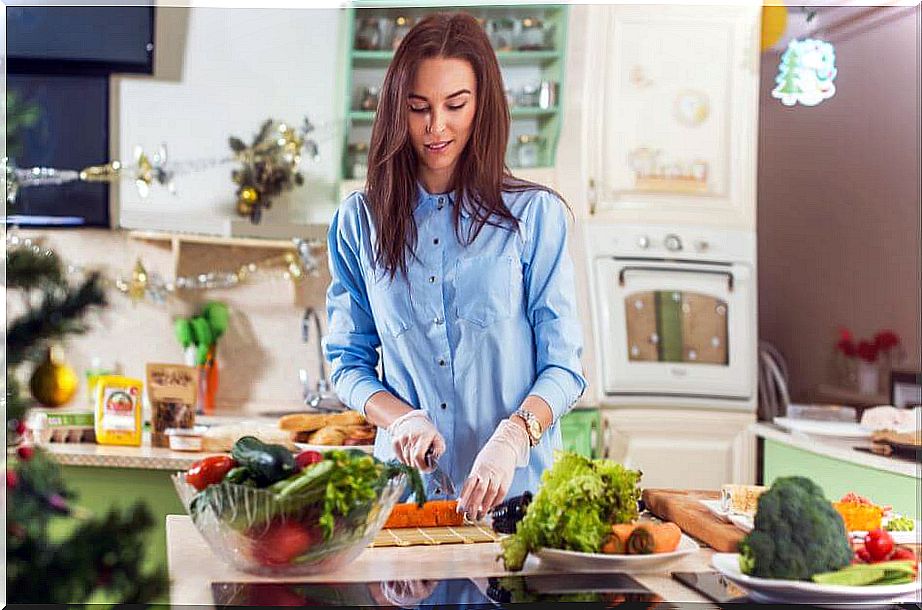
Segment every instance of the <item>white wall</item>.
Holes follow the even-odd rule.
[[[249,143],[263,121],[269,117],[299,125],[306,114],[317,128],[313,135],[321,148],[319,160],[301,159],[306,184],[278,199],[264,216],[263,224],[328,220],[337,197],[336,187],[341,147],[343,71],[339,68],[345,54],[341,50],[345,13],[342,9],[157,8],[154,76],[115,76],[112,81],[113,157],[129,161],[137,144],[152,154],[165,141],[171,161],[229,158],[228,136],[234,135]],[[177,196],[170,195],[164,187],[154,187],[148,199],[141,198],[132,182],[123,180],[116,192],[122,227],[227,233],[227,221],[235,217],[235,184],[229,179],[233,165],[228,164],[176,179]]]

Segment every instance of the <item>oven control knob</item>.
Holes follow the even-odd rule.
[[[664,240],[664,244],[667,250],[672,251],[678,251],[682,249],[682,244],[680,239],[678,235],[672,234],[668,234]]]
[[[650,245],[650,239],[646,236],[640,236],[637,241],[638,247],[642,249],[647,249]]]

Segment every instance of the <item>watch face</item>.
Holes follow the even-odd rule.
[[[535,420],[530,420],[528,424],[530,434],[536,441],[539,437],[540,439],[541,431],[540,423]]]

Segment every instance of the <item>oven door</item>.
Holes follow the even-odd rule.
[[[754,340],[752,271],[748,265],[636,259],[605,258],[596,260],[596,306],[604,393],[608,395],[673,395],[749,399],[753,394]]]

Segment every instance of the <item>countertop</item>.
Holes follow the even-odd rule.
[[[918,478],[922,469],[922,465],[898,458],[887,457],[855,450],[854,447],[871,447],[870,439],[849,439],[825,436],[809,435],[798,432],[792,432],[768,422],[761,422],[750,425],[749,431],[757,436],[828,457],[887,472]]]
[[[398,580],[472,578],[508,575],[501,562],[497,560],[500,546],[496,543],[459,544],[430,546],[369,548],[354,561],[333,574],[275,579],[247,574],[236,570],[216,558],[187,516],[169,515],[166,522],[168,563],[172,605],[213,605],[213,600],[210,586],[212,582],[355,582],[382,580]],[[708,602],[706,598],[673,580],[667,571],[632,574],[636,580],[670,602]],[[697,552],[668,567],[668,571],[710,571],[709,564],[713,550],[702,548]],[[533,557],[529,557],[521,574],[550,573]]]

